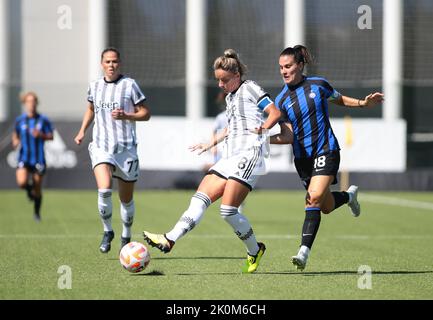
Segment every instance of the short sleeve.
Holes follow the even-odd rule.
[[[20,121],[18,117],[15,121],[15,124],[14,129],[17,135],[19,136],[20,134]]]
[[[142,102],[146,100],[146,98],[137,84],[135,80],[133,80],[131,88],[131,99],[134,105],[137,105]]]
[[[45,117],[42,129],[42,132],[45,134],[53,133],[53,126],[50,120],[46,118]]]
[[[323,80],[323,86],[325,90],[326,94],[326,98],[329,100],[334,100],[338,99],[341,95],[340,93],[331,86],[327,80]]]
[[[91,84],[90,84],[87,91],[87,101],[91,103],[95,102],[94,101],[94,92],[93,92]]]
[[[252,99],[257,105],[260,110],[264,111],[269,105],[273,103],[273,102],[270,98],[269,94],[261,87],[256,83],[252,81],[248,84],[247,89],[248,91],[251,96]]]

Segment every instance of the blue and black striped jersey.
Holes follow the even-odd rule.
[[[340,95],[324,78],[314,77],[305,77],[298,85],[290,86],[286,84],[275,100],[277,106],[283,114],[283,121],[287,121],[292,124],[294,135],[293,150],[295,158],[304,158],[315,157],[336,150],[340,149],[337,139],[333,131],[329,120],[328,105],[328,99],[337,99]]]
[[[23,114],[16,118],[15,126],[15,130],[20,140],[21,145],[18,156],[18,162],[27,165],[34,166],[37,164],[45,165],[44,140],[40,138],[35,138],[32,134],[33,130],[42,131],[44,134],[53,133],[53,128],[49,119],[45,116],[37,113],[36,116],[31,118],[26,115],[28,114]]]

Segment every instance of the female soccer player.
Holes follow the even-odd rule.
[[[261,131],[273,127],[279,120],[281,113],[276,107],[261,87],[252,81],[242,79],[247,69],[233,49],[227,49],[224,54],[216,59],[213,66],[215,77],[218,82],[219,87],[227,93],[226,102],[226,107],[229,124],[222,134],[210,144],[199,144],[191,147],[192,151],[199,150],[199,154],[210,149],[224,138],[225,144],[225,151],[222,158],[209,170],[191,199],[189,206],[172,230],[165,234],[154,234],[144,231],[144,239],[151,245],[166,253],[172,249],[176,241],[194,228],[200,221],[207,207],[222,196],[222,203],[220,209],[221,217],[232,227],[236,234],[244,243],[247,249],[247,261],[241,272],[250,273],[255,271],[266,248],[264,244],[257,242],[251,226],[247,218],[239,212],[238,208],[255,185],[264,165],[263,142]],[[268,118],[264,120],[264,113],[268,113]]]
[[[15,129],[12,135],[12,144],[14,148],[20,147],[18,155],[18,164],[16,172],[16,180],[19,187],[25,189],[30,200],[34,201],[34,218],[37,222],[41,220],[40,211],[42,199],[42,186],[43,176],[46,170],[46,165],[44,149],[44,141],[53,139],[53,129],[50,120],[45,116],[37,112],[38,98],[34,92],[27,92],[20,97],[25,109],[25,113],[16,118]]]
[[[120,213],[123,224],[123,229],[121,239],[121,248],[131,240],[131,228],[135,211],[133,197],[134,184],[137,180],[139,175],[139,160],[137,155],[135,121],[147,121],[150,117],[150,111],[144,103],[145,97],[134,79],[125,76],[120,73],[120,52],[114,48],[106,48],[101,55],[101,65],[104,73],[104,77],[96,81],[91,82],[88,91],[88,106],[83,119],[81,127],[74,141],[80,146],[84,138],[86,130],[94,120],[93,139],[88,148],[98,189],[98,207],[104,230],[104,234],[100,246],[100,252],[105,253],[110,251],[114,234],[111,223],[112,211],[112,176],[118,179],[120,206]]]
[[[369,94],[362,100],[345,96],[336,91],[323,77],[307,77],[302,74],[305,65],[311,63],[311,57],[306,47],[298,45],[283,50],[279,58],[280,72],[286,85],[276,99],[276,104],[283,114],[284,123],[280,123],[282,130],[281,134],[271,137],[271,142],[276,144],[293,143],[293,148],[296,169],[307,191],[306,197],[305,218],[302,233],[302,239],[301,246],[297,255],[292,257],[292,262],[300,271],[305,268],[309,254],[321,221],[321,212],[327,214],[347,203],[351,210],[353,216],[358,217],[361,212],[357,198],[358,186],[351,185],[347,191],[337,192],[330,192],[330,184],[337,184],[337,175],[340,161],[339,146],[337,139],[330,125],[328,109],[328,101],[345,107],[354,108],[372,107],[383,101],[383,94],[377,92]]]

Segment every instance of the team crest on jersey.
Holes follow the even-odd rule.
[[[309,94],[309,96],[312,100],[313,99],[317,96],[316,95],[312,90]]]

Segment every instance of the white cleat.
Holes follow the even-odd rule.
[[[296,256],[292,256],[292,264],[296,266],[297,270],[303,271],[305,269],[307,262],[310,250],[308,247],[304,246],[302,246]]]
[[[347,192],[349,195],[349,200],[348,205],[350,209],[352,214],[354,217],[358,217],[361,213],[361,208],[359,203],[357,199],[358,191],[358,186],[352,185],[348,188]]]

